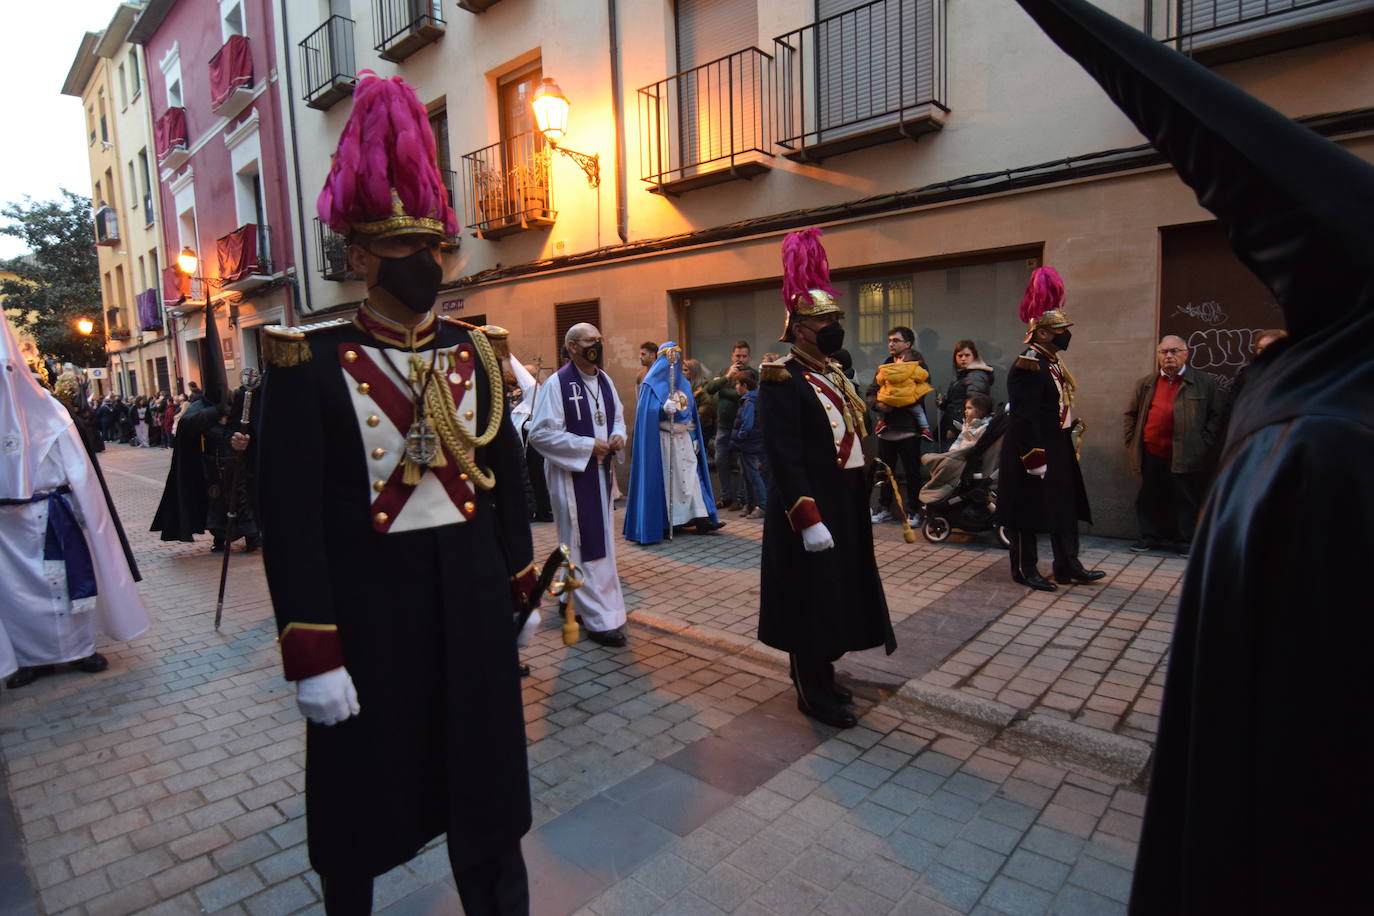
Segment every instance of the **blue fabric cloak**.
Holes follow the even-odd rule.
[[[671,364],[664,351],[677,345],[671,341],[663,344],[655,362],[640,385],[633,438],[629,490],[623,528],[625,539],[642,544],[653,544],[665,539],[668,529],[667,495],[664,486],[663,458],[659,435],[660,412],[664,401],[674,389],[686,392],[688,403],[686,409],[677,413],[672,420],[678,423],[691,423],[690,439],[697,454],[697,475],[711,520],[716,522],[717,516],[705,445],[699,429],[699,417],[691,388],[682,375],[680,361]]]

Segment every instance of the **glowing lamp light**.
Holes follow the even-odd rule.
[[[94,329],[94,323],[92,319],[83,317],[76,320],[75,324],[79,333],[83,335],[90,335]]]
[[[544,77],[531,102],[538,130],[552,143],[557,144],[566,134],[570,104],[557,84],[549,77]]]
[[[183,248],[182,252],[176,258],[178,269],[184,274],[188,276],[194,275],[198,267],[198,258],[194,251],[188,246]]]

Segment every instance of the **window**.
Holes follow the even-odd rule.
[[[557,361],[560,366],[565,362],[564,349],[564,339],[568,329],[576,324],[585,322],[600,327],[599,299],[579,302],[555,304],[555,353],[559,354]]]
[[[108,123],[105,98],[102,89],[98,98],[99,116],[100,138],[102,143],[109,144]]]
[[[126,75],[125,64],[120,64],[118,68],[118,79],[120,94],[121,110],[127,109],[128,103],[128,99]]]
[[[150,226],[154,223],[154,214],[150,183],[149,158],[145,147],[138,153],[139,169],[139,181],[137,185],[137,193],[143,204],[145,225]]]
[[[126,304],[125,287],[125,273],[122,265],[117,265],[115,268],[114,280],[115,294],[119,306],[122,312]]]
[[[128,186],[131,204],[131,208],[136,210],[139,206],[141,201],[141,196],[136,178],[136,173],[133,159],[127,162],[128,178]]]
[[[131,100],[137,100],[141,93],[141,73],[136,48],[131,48],[129,54],[128,63],[132,87]]]
[[[87,106],[86,112],[87,118],[87,128],[89,136],[89,144],[94,144],[97,135],[94,108],[94,106]]]
[[[108,195],[106,202],[112,207],[117,207],[118,202],[117,197],[117,189],[115,183],[112,169],[107,169],[105,173],[105,188]]]
[[[159,268],[159,261],[156,249],[152,249],[148,255],[150,267],[149,277],[151,286],[161,287],[161,274]]]
[[[169,108],[184,107],[184,97],[181,76],[179,57],[179,45],[174,45],[163,60],[160,67],[164,75],[166,88],[166,103]]]
[[[220,0],[222,35],[224,42],[234,35],[246,35],[244,16],[241,0]]]
[[[149,288],[145,259],[141,254],[138,258],[139,291]]]
[[[914,321],[912,282],[910,276],[899,278],[865,281],[856,284],[856,300],[858,316],[858,344],[863,345],[885,344],[887,330],[895,326],[913,327]]]
[[[96,209],[105,204],[105,200],[103,196],[101,182],[98,180],[94,183],[92,200]]]
[[[449,206],[457,210],[454,176],[450,151],[449,128],[445,103],[442,98],[432,107],[428,116],[431,129],[435,141],[437,162],[448,194]]]

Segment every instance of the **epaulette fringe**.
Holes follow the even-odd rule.
[[[785,382],[791,377],[784,362],[766,362],[761,364],[759,376],[762,382]]]
[[[1023,355],[1016,358],[1014,366],[1017,368],[1030,371],[1039,371],[1040,367],[1040,361],[1033,357]]]
[[[440,320],[466,329],[470,332],[481,334],[488,339],[497,358],[503,363],[510,359],[509,334],[508,329],[495,325],[478,326],[460,319],[449,316],[440,316]]]

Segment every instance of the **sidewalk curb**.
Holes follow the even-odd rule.
[[[1136,781],[1146,769],[1153,748],[1143,741],[1103,731],[1039,713],[1027,714],[1006,704],[969,695],[959,691],[915,679],[901,687],[891,701],[893,705],[943,726],[967,733],[985,742],[994,742],[1009,751],[1055,763],[1085,767],[1128,783]]]

